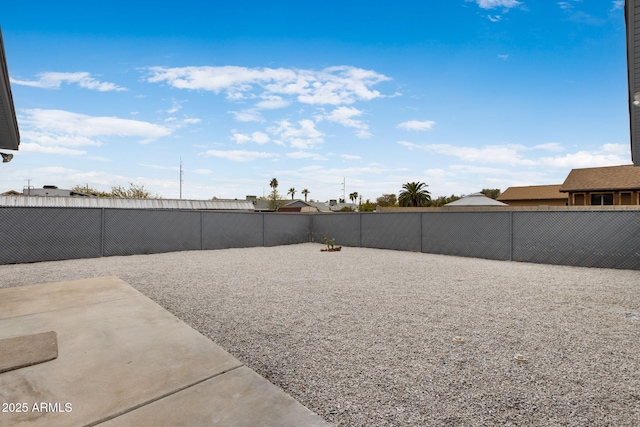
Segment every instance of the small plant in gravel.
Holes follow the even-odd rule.
[[[335,238],[328,238],[325,236],[323,236],[323,239],[326,245],[327,245],[327,249],[321,249],[321,251],[325,251],[330,252],[339,251],[341,250],[341,246],[335,246]]]
[[[327,251],[335,246],[335,238],[330,239],[325,236],[323,236],[323,239],[325,243],[327,246]]]

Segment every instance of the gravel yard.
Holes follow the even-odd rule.
[[[610,270],[505,262],[396,251],[346,247],[335,253],[319,252],[323,245],[308,243],[299,245],[114,257],[0,266],[0,288],[111,275],[118,276],[215,342],[328,421],[338,426],[486,426],[501,425],[572,426],[640,426],[640,271]]]

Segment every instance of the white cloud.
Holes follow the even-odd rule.
[[[255,107],[262,109],[275,109],[287,107],[290,103],[290,101],[284,100],[281,96],[269,95],[263,95],[264,100],[256,103]]]
[[[614,0],[613,3],[611,11],[612,9],[612,11],[625,9],[624,8],[625,0]]]
[[[173,114],[182,109],[182,105],[181,104],[186,101],[179,101],[173,100],[172,103],[172,107],[165,111],[169,114]]]
[[[478,174],[482,174],[486,175],[488,174],[499,175],[503,175],[512,174],[513,172],[503,168],[499,168],[487,167],[471,165],[451,165],[450,168],[451,170],[455,171],[455,174],[463,173]]]
[[[630,146],[627,144],[615,144],[609,143],[608,144],[604,144],[601,148],[603,152],[611,154],[622,155],[629,156],[630,150]]]
[[[466,146],[454,146],[447,144],[440,144],[420,145],[405,141],[399,141],[398,144],[411,150],[418,149],[428,152],[457,157],[458,159],[475,164],[500,164],[516,166],[571,168],[597,167],[626,164],[630,164],[630,156],[629,147],[624,144],[605,144],[590,151],[585,150],[574,153],[570,153],[554,156],[536,157],[534,149],[541,149],[554,152],[564,151],[563,147],[556,143],[541,144],[530,148],[525,146],[513,144],[497,145],[489,145],[478,148]]]
[[[326,120],[331,122],[340,124],[343,126],[357,129],[356,136],[362,139],[368,138],[372,136],[368,129],[368,124],[353,118],[363,115],[362,111],[353,107],[342,106],[335,109],[328,114],[320,115],[316,117],[319,120]]]
[[[74,155],[82,155],[86,154],[86,151],[71,149],[63,147],[57,146],[45,146],[35,143],[24,143],[23,141],[20,145],[20,151],[23,152],[39,153],[46,154]]]
[[[425,121],[412,120],[400,123],[397,127],[402,129],[416,131],[423,131],[432,130],[436,123],[435,121]]]
[[[428,181],[430,182],[434,180],[442,180],[447,178],[448,177],[454,176],[454,174],[443,169],[437,168],[433,169],[428,169],[424,171],[424,173],[429,179]]]
[[[477,4],[480,8],[487,10],[493,9],[502,8],[502,14],[506,14],[509,10],[522,4],[520,1],[514,0],[465,0],[468,2],[473,2]],[[499,14],[495,15],[487,15],[488,19],[493,22],[500,22],[503,15]]]
[[[150,164],[142,163],[138,163],[139,166],[160,170],[170,170],[179,171],[179,167],[177,166],[165,166]]]
[[[429,152],[452,156],[456,157],[464,161],[482,163],[491,163],[517,165],[535,165],[534,161],[524,158],[521,153],[526,147],[512,144],[500,145],[490,145],[479,148],[464,146],[455,146],[448,144],[438,144],[420,145],[404,141],[400,141],[397,143],[410,149],[419,149]]]
[[[421,149],[424,147],[417,144],[406,141],[397,141],[398,144],[407,148],[410,150],[417,149]]]
[[[15,84],[48,89],[59,89],[62,83],[71,84],[76,84],[81,87],[102,92],[109,91],[124,91],[128,89],[118,86],[113,83],[107,82],[101,82],[92,77],[89,72],[77,72],[73,73],[55,72],[45,72],[38,74],[38,80],[33,81],[21,80],[10,78],[11,83]]]
[[[152,83],[166,83],[178,89],[204,90],[216,93],[224,92],[228,100],[233,101],[243,100],[248,97],[259,97],[265,99],[257,104],[257,108],[281,108],[289,102],[285,95],[302,103],[316,105],[335,105],[350,104],[358,100],[367,101],[384,96],[378,91],[372,89],[373,85],[391,79],[374,71],[348,66],[329,67],[319,71],[312,70],[277,68],[250,68],[235,66],[204,66],[202,67],[182,67],[178,68],[156,67],[148,68],[149,75],[146,79]]]
[[[232,136],[232,140],[239,144],[250,142],[256,143],[261,145],[269,142],[270,140],[268,135],[260,131],[256,131],[249,135],[238,133],[234,133]]]
[[[261,112],[251,109],[246,110],[238,111],[230,111],[229,113],[234,115],[235,120],[241,122],[264,122],[264,119],[260,113]]]
[[[202,175],[209,175],[213,172],[211,170],[207,169],[196,169],[193,171],[195,174]]]
[[[510,144],[504,145],[490,145],[479,148],[471,147],[457,147],[446,144],[432,144],[429,149],[438,153],[452,155],[462,160],[471,162],[486,163],[492,163],[516,165],[535,165],[534,161],[524,158],[521,153],[524,147]]]
[[[201,119],[197,118],[187,118],[183,120],[183,123],[188,124],[196,124],[201,122]]]
[[[574,8],[574,3],[582,3],[582,0],[568,0],[566,1],[561,1],[557,2],[558,6],[562,9],[565,10],[569,10]]]
[[[480,8],[485,9],[492,9],[501,7],[507,9],[515,7],[522,3],[516,0],[466,0],[469,1],[474,1]]]
[[[546,157],[539,160],[541,164],[548,166],[571,169],[576,168],[580,168],[597,167],[618,165],[631,163],[627,157],[623,157],[617,154],[603,152],[601,151],[590,152],[586,151],[580,151],[576,153],[571,153],[557,157]]]
[[[21,111],[19,119],[21,126],[21,151],[48,154],[73,155],[84,155],[88,152],[75,148],[90,146],[97,147],[103,144],[99,137],[116,136],[131,136],[145,138],[140,142],[150,142],[162,136],[169,135],[172,131],[165,127],[145,122],[111,117],[95,117],[59,110],[30,109]]]
[[[505,61],[509,59],[509,55],[507,54],[499,54],[497,57],[500,59],[505,60]]]
[[[360,160],[361,158],[360,156],[354,155],[343,154],[339,156],[346,160]]]
[[[230,150],[226,151],[214,150],[209,150],[202,154],[203,156],[208,157],[215,157],[229,160],[239,162],[246,162],[253,161],[257,159],[262,159],[278,157],[278,155],[272,153],[260,152],[241,150]]]
[[[25,135],[32,139],[27,142],[45,143],[51,145],[55,144],[69,146],[92,145],[99,145],[101,143],[91,138],[102,136],[115,136],[138,137],[142,138],[141,143],[148,143],[161,137],[170,135],[172,130],[167,127],[142,121],[112,117],[91,116],[60,110],[29,109],[23,111],[24,115],[20,121],[25,129]]]
[[[295,152],[287,153],[287,157],[294,159],[302,159],[323,160],[327,160],[327,158],[319,154],[302,151],[299,151]]]
[[[76,135],[63,133],[54,133],[47,129],[37,129],[35,130],[27,130],[21,131],[21,137],[23,141],[30,141],[43,146],[53,147],[60,146],[69,147],[92,146],[101,146],[103,143],[95,139],[80,135]]]
[[[565,149],[562,145],[558,143],[553,142],[551,143],[540,144],[533,147],[535,149],[539,149],[554,152],[561,152],[565,151]]]
[[[367,139],[373,136],[373,134],[366,129],[359,129],[358,131],[357,129],[355,133],[356,137],[357,137],[361,139]]]
[[[565,155],[553,157],[544,157],[540,159],[540,163],[547,166],[566,168],[579,168],[596,167],[620,165],[631,163],[630,156],[630,149],[628,144],[605,144],[590,151],[581,150],[575,153],[569,153]]]
[[[307,149],[324,142],[323,138],[324,134],[316,129],[313,120],[305,119],[298,121],[299,127],[298,129],[287,120],[283,120],[277,123],[277,126],[270,127],[268,131],[278,136],[292,147],[302,149]]]
[[[561,183],[566,178],[566,173],[555,174],[539,167],[524,169],[520,167],[512,168],[503,168],[480,166],[464,164],[455,164],[450,166],[445,170],[438,170],[427,177],[426,182],[440,195],[462,195],[477,192],[482,188],[499,188],[504,191],[507,187],[516,186],[551,184]]]
[[[165,82],[176,88],[183,89],[212,91],[216,93],[223,91],[231,92],[233,97],[237,97],[237,94],[248,91],[253,84],[263,84],[270,81],[289,80],[295,77],[296,71],[284,69],[256,68],[252,69],[238,66],[205,66],[199,67],[192,66],[175,68],[157,67],[148,68],[149,73],[148,82],[159,83]]]

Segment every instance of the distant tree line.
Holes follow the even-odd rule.
[[[128,188],[120,186],[112,186],[110,192],[101,191],[91,187],[88,184],[84,185],[75,185],[71,190],[78,193],[86,194],[97,197],[115,198],[138,199],[159,199],[163,197],[161,195],[152,193],[143,187],[145,185],[137,185],[131,182]]]
[[[402,190],[399,194],[399,198],[394,194],[384,194],[377,198],[374,203],[369,199],[360,202],[359,207],[359,212],[371,212],[375,210],[376,206],[383,207],[391,207],[395,206],[404,207],[441,207],[462,198],[464,196],[458,196],[453,194],[449,196],[442,196],[432,199],[430,192],[426,190],[427,184],[420,182],[411,182],[402,185]],[[501,189],[485,189],[479,191],[484,195],[495,200],[501,193]]]
[[[372,203],[370,199],[362,200],[362,195],[357,192],[349,193],[349,199],[355,204],[359,197],[358,211],[363,212],[373,212],[377,206],[386,207],[398,206],[403,207],[440,207],[457,200],[463,196],[453,195],[449,196],[441,196],[432,200],[430,192],[425,188],[429,186],[422,182],[408,182],[403,185],[398,197],[394,194],[383,194]],[[129,187],[114,186],[107,192],[98,190],[88,185],[77,185],[72,187],[72,191],[97,197],[139,199],[161,199],[161,195],[150,192],[141,185],[129,183]],[[272,190],[268,197],[263,197],[269,201],[270,208],[275,210],[285,204],[284,198],[277,190],[279,184],[277,178],[272,178],[269,183]],[[485,189],[479,191],[486,196],[495,199],[502,193],[500,189]],[[293,201],[297,190],[293,187],[287,193]],[[300,193],[304,195],[306,203],[310,191],[305,188]],[[343,211],[354,211],[349,207],[345,207]]]

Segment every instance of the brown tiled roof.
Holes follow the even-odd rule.
[[[512,187],[507,188],[497,199],[497,200],[506,202],[520,200],[534,200],[557,199],[567,200],[567,195],[560,192],[561,184],[555,185],[544,185],[534,186]]]
[[[590,191],[613,190],[621,190],[640,189],[640,167],[631,165],[625,165],[621,166],[617,166],[593,168],[575,169],[571,171],[559,191],[567,192],[572,191]]]

